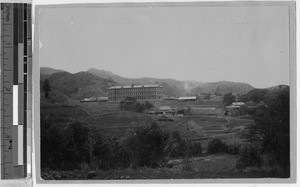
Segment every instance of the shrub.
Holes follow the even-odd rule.
[[[246,143],[240,150],[238,156],[237,166],[238,168],[255,167],[260,167],[262,164],[262,160],[260,152],[258,147],[255,145],[251,143]]]
[[[183,161],[183,170],[186,171],[191,172],[195,172],[195,163],[193,162],[194,161],[188,158],[185,158]]]
[[[228,151],[228,146],[224,143],[218,138],[214,138],[213,140],[208,143],[207,151],[209,154],[220,153],[222,152],[225,153]]]
[[[241,145],[237,144],[229,144],[231,145],[227,145],[227,153],[230,154],[234,155],[238,155],[239,151],[240,151]]]
[[[139,127],[128,136],[126,140],[126,147],[128,148],[130,160],[132,167],[143,166],[157,167],[164,162],[164,152],[163,152],[166,142],[168,138],[168,134],[161,128],[156,124],[154,123],[150,126],[143,126]]]
[[[89,156],[88,151],[85,146],[85,142],[87,137],[87,128],[82,123],[74,122],[66,125],[62,125],[53,123],[47,124],[48,128],[44,129],[42,128],[42,132],[41,141],[42,147],[41,152],[42,168],[47,167],[51,169],[70,170],[80,168],[80,164],[83,162],[89,162]]]
[[[97,146],[95,154],[96,158],[96,162],[98,169],[116,169],[125,168],[129,167],[130,160],[129,159],[129,153],[126,146],[123,141],[119,141],[116,139],[103,138],[102,143]]]
[[[202,153],[202,146],[200,142],[193,142],[189,140],[187,140],[186,144],[187,142],[188,155],[186,155],[187,157],[194,156],[200,156]]]
[[[126,99],[121,101],[119,105],[119,108],[122,110],[130,111],[135,112],[142,113],[146,110],[148,110],[153,107],[153,105],[147,101],[146,100],[145,104],[139,102],[134,98],[128,98]]]
[[[202,154],[202,147],[200,142],[194,142],[190,140],[186,139],[182,139],[178,131],[174,131],[171,133],[171,137],[169,138],[164,150],[166,156],[175,158],[176,157],[182,157],[199,156]]]
[[[232,93],[228,93],[224,95],[223,98],[223,102],[225,106],[228,106],[229,105],[236,100],[236,98],[233,94],[232,96]]]

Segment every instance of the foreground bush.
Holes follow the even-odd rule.
[[[164,150],[165,154],[167,158],[179,158],[177,157],[185,158],[193,156],[200,156],[202,153],[202,146],[200,142],[194,142],[190,140],[186,139],[182,139],[178,131],[173,131],[171,134],[170,138],[169,138],[166,146]]]
[[[86,146],[86,142],[88,135],[88,129],[85,125],[80,123],[74,122],[64,125],[54,123],[51,119],[47,119],[50,120],[46,122],[42,116],[41,129],[41,162],[42,168],[46,167],[51,169],[68,170],[76,169],[80,167],[80,163],[90,161],[89,152]]]
[[[174,132],[170,135],[165,129],[154,123],[152,125],[140,126],[131,131],[121,139],[102,137],[94,126],[74,119],[70,119],[62,124],[57,123],[55,118],[41,116],[41,141],[42,145],[41,150],[41,164],[43,169],[58,170],[74,170],[78,169],[82,171],[118,169],[144,167],[158,167],[165,164],[168,158],[189,158],[193,156],[198,156],[202,154],[202,147],[200,143],[181,138],[179,132]]]
[[[261,155],[259,149],[256,145],[250,143],[246,143],[248,144],[243,145],[239,152],[238,157],[237,166],[238,168],[255,167],[261,167],[262,163],[262,160]]]
[[[208,143],[207,151],[209,154],[220,153],[227,153],[228,149],[228,146],[224,143],[218,138],[214,138],[213,140]]]
[[[127,149],[128,149],[130,157],[130,163],[132,167],[142,166],[157,167],[164,162],[164,153],[163,151],[167,141],[168,137],[168,133],[163,130],[160,126],[154,123],[150,126],[144,126],[138,127],[135,131],[131,132],[125,141]]]
[[[274,166],[278,165],[284,172],[289,173],[290,171],[290,99],[289,86],[278,86],[280,87],[272,91],[265,95],[264,101],[265,105],[260,106],[257,111],[255,115],[255,123],[251,126],[248,141],[258,144],[262,147],[262,152],[267,155],[269,165]]]
[[[234,143],[236,144],[231,144],[227,146],[227,153],[230,154],[234,155],[238,155],[241,148],[241,145],[239,144]]]
[[[95,161],[94,165],[96,165],[97,169],[102,169],[106,170],[113,169],[119,169],[128,168],[130,165],[130,157],[128,149],[125,144],[121,141],[119,141],[116,139],[103,138],[102,143],[103,144],[98,145],[98,146],[95,151]]]

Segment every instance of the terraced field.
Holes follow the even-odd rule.
[[[59,115],[75,117],[79,117],[88,123],[94,124],[99,131],[104,135],[119,138],[126,135],[129,130],[134,127],[153,123],[157,123],[164,127],[169,131],[178,131],[183,138],[193,139],[202,143],[203,147],[206,147],[208,141],[216,136],[227,143],[234,143],[243,141],[243,134],[247,131],[247,127],[253,123],[253,120],[228,117],[223,116],[223,110],[217,107],[221,106],[220,102],[207,102],[207,108],[203,107],[202,103],[186,102],[162,101],[152,100],[155,107],[163,106],[180,107],[178,108],[191,107],[192,115],[169,117],[165,118],[161,116],[125,111],[119,111],[119,102],[104,102],[80,103],[75,107],[42,107],[41,112],[44,114]]]
[[[191,108],[212,108],[221,109],[223,106],[222,102],[218,101],[208,101],[190,102],[184,102],[172,101],[158,100],[154,100],[150,102],[153,103],[155,107],[162,106],[169,106],[173,108],[177,107],[184,108],[190,107]]]

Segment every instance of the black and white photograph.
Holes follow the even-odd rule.
[[[291,15],[295,8],[293,3],[242,2],[230,3],[199,3],[151,3],[38,5],[35,10],[35,53],[39,68],[39,89],[40,117],[38,155],[41,179],[46,181],[51,180],[96,180],[113,181],[166,179],[287,179],[291,178],[292,156],[291,147],[292,143],[290,110],[291,64],[295,65],[291,40],[295,40],[292,35],[291,26],[295,20]]]

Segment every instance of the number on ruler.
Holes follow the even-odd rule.
[[[8,148],[10,151],[12,149],[12,145],[13,141],[11,138],[9,141],[10,144]]]
[[[4,87],[4,91],[9,92],[11,91],[11,89],[6,87]]]

